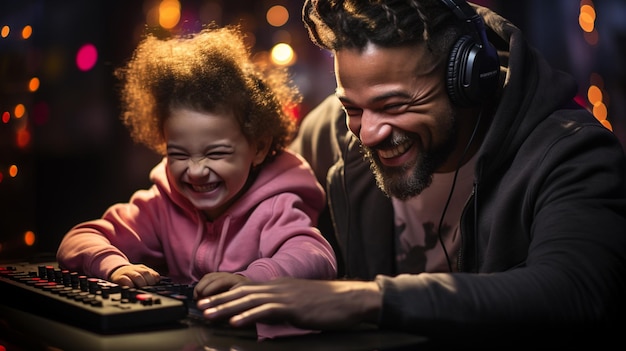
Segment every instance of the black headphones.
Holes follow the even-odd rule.
[[[448,94],[452,102],[459,106],[476,106],[495,93],[499,82],[499,73],[500,69],[498,56],[495,47],[488,41],[483,20],[477,13],[466,1],[441,0],[460,19],[466,22],[475,34],[461,36],[453,46],[450,53],[447,68],[446,81]]]

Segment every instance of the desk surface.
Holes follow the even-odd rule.
[[[34,351],[43,350],[83,351],[90,350],[141,351],[145,350],[156,351],[193,351],[198,350],[207,351],[290,350],[306,351],[311,350],[336,351],[383,350],[419,350],[421,344],[426,348],[427,338],[409,334],[365,328],[343,332],[331,332],[257,341],[254,331],[212,327],[195,320],[184,320],[177,325],[166,328],[103,335],[15,309],[4,305],[0,305],[0,346],[4,346],[6,350]]]

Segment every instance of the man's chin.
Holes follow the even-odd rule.
[[[431,175],[422,174],[422,177],[408,169],[402,169],[401,171],[397,168],[392,170],[375,168],[374,173],[378,187],[388,196],[396,198],[400,200],[406,200],[418,195],[431,184],[432,179]]]

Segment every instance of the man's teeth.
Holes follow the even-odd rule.
[[[402,144],[398,145],[391,149],[379,150],[378,151],[378,155],[382,158],[392,158],[397,156],[403,153],[409,148],[411,143],[407,142]]]

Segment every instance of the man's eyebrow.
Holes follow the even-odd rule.
[[[384,92],[386,93],[376,96],[368,101],[368,103],[375,103],[391,98],[398,98],[396,97],[405,98],[411,98],[411,95],[404,91],[394,90],[395,91]],[[347,97],[336,93],[337,98],[343,103],[345,103],[352,104],[353,102]]]
[[[342,103],[346,103],[350,104],[352,103],[350,99],[344,96],[341,96],[336,94],[336,96]]]

